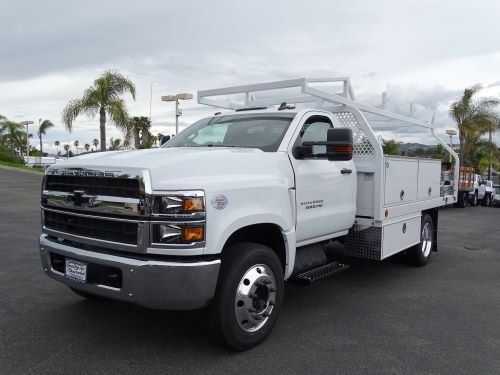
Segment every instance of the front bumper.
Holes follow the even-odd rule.
[[[42,233],[40,240],[40,252],[43,269],[48,276],[73,288],[93,294],[109,298],[133,303],[154,309],[185,310],[200,308],[208,305],[214,296],[220,265],[220,260],[200,261],[178,261],[174,262],[159,260],[141,259],[120,255],[102,253],[76,247],[55,240]],[[95,282],[80,283],[66,277],[59,267],[54,268],[52,261],[56,255],[59,260],[67,258],[84,262],[92,267],[119,270],[120,276],[120,287],[113,287]]]

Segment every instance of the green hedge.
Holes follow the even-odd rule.
[[[0,146],[0,161],[4,161],[5,162],[19,164],[24,165],[24,163],[23,159],[13,154],[11,150],[5,148]]]

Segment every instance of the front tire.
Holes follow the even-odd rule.
[[[269,335],[278,317],[284,297],[284,281],[283,270],[280,260],[273,250],[268,247],[254,243],[238,243],[224,250],[222,260],[221,269],[215,296],[211,306],[211,318],[212,330],[217,338],[236,351],[242,351],[258,345]]]
[[[423,266],[427,264],[430,260],[432,253],[434,249],[434,227],[432,219],[430,215],[424,214],[421,221],[421,234],[420,243],[407,250],[408,259],[410,263],[416,266]]]

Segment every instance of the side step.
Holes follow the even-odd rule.
[[[335,261],[330,263],[314,268],[299,274],[291,277],[289,281],[302,285],[308,285],[315,281],[328,277],[340,272],[347,270],[349,266]]]

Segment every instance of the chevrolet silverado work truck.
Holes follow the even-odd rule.
[[[228,109],[196,122],[157,149],[91,153],[70,159],[46,169],[41,195],[42,227],[40,250],[43,269],[47,275],[68,286],[76,293],[87,298],[101,297],[125,301],[156,309],[195,309],[207,307],[213,330],[226,344],[237,350],[247,349],[263,341],[276,323],[283,303],[286,281],[307,284],[344,270],[347,266],[327,256],[323,248],[331,241],[340,241],[345,247],[345,255],[380,260],[402,252],[413,265],[424,266],[437,248],[438,207],[457,201],[458,156],[435,135],[431,124],[356,102],[348,78],[322,80],[300,79],[202,91],[198,91],[198,103]],[[442,182],[440,160],[384,155],[376,129],[382,125],[395,133],[410,125],[441,143],[455,159],[454,171],[448,171],[446,187]],[[292,96],[258,95],[284,89],[296,90]],[[340,85],[340,91],[328,92],[315,84]],[[240,100],[226,99],[236,95]]]

